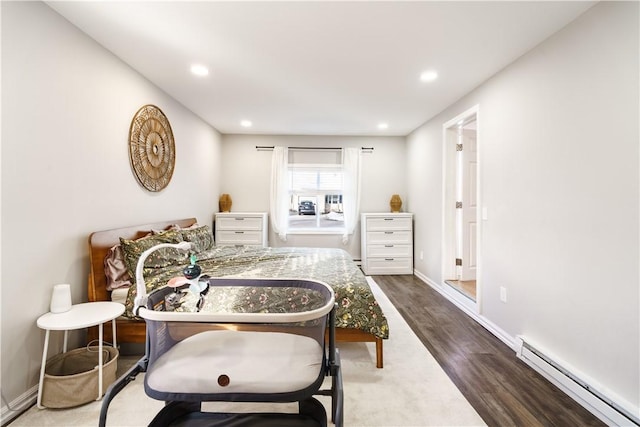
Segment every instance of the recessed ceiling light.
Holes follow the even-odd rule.
[[[420,80],[424,82],[429,82],[433,81],[438,78],[438,74],[436,71],[432,70],[428,70],[423,72],[422,72],[420,76]]]
[[[207,67],[203,65],[199,64],[195,64],[191,66],[191,71],[194,75],[201,76],[205,76],[209,74],[209,71]]]
[[[240,124],[242,125],[240,126],[247,128],[252,126],[252,122],[248,120],[242,120]]]
[[[378,125],[378,129],[382,130],[387,129],[389,128],[387,127],[389,127],[387,123],[379,123]]]

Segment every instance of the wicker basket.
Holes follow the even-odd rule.
[[[91,346],[76,349],[53,356],[46,362],[41,403],[44,407],[55,408],[66,408],[81,405],[96,400],[98,396],[99,379],[98,354],[99,346]],[[103,346],[103,381],[101,395],[105,393],[110,384],[116,380],[117,361],[119,353],[116,348],[109,346]]]

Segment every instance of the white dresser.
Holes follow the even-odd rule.
[[[413,274],[413,213],[363,213],[361,217],[361,260],[363,272],[368,275]]]
[[[216,245],[260,245],[266,247],[268,246],[268,234],[267,213],[245,213],[225,212],[225,213],[215,213],[215,241]]]

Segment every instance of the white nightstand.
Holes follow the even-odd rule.
[[[225,212],[225,213],[215,213],[215,243],[217,246],[228,245],[260,245],[264,247],[268,247],[268,237],[267,214],[263,212],[247,213]]]
[[[37,401],[37,407],[41,409],[44,407],[41,405],[43,385],[50,333],[53,330],[60,330],[64,331],[63,353],[67,351],[67,345],[68,331],[72,330],[85,328],[98,325],[99,329],[99,383],[96,401],[102,397],[102,383],[103,355],[102,351],[103,341],[103,324],[112,320],[113,342],[113,346],[116,347],[116,318],[123,314],[125,309],[123,304],[112,302],[91,302],[73,305],[69,311],[61,313],[47,313],[39,317],[37,321],[37,326],[46,331],[39,381]]]

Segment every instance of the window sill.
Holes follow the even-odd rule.
[[[286,235],[341,235],[347,232],[343,229],[297,229],[293,230],[288,230]]]

